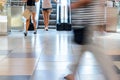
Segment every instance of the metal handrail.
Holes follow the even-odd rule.
[[[67,0],[68,4],[67,3],[68,7],[68,23],[71,24],[71,9],[70,4],[71,4],[70,0]]]
[[[66,3],[60,5],[59,3],[57,6],[57,18],[59,16],[59,19],[61,20],[59,20],[61,24],[62,23],[71,23],[71,11],[70,4],[70,0],[66,0]],[[62,0],[61,2],[63,2]],[[57,20],[58,20],[58,19],[57,19]]]
[[[57,19],[56,17],[57,21],[56,19],[57,24],[61,23],[61,14],[60,16],[61,11],[60,4],[57,4]],[[62,0],[57,0],[59,2]]]

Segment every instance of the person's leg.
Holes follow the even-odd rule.
[[[26,20],[26,32],[27,34],[28,30],[30,22],[30,18]]]
[[[45,28],[46,30],[47,22],[47,11],[45,10],[42,11],[43,15],[43,16]]]
[[[32,12],[32,17],[34,28],[35,34],[36,32],[36,19],[35,21],[36,12]]]
[[[51,10],[47,10],[46,17],[46,29],[48,29],[49,21]]]
[[[74,39],[74,43],[75,41],[78,45],[81,45],[81,48],[79,52],[81,53],[79,54],[76,61],[74,61],[75,65],[74,63],[69,70],[72,72],[66,76],[65,75],[65,79],[70,80],[76,80],[75,77],[76,74],[80,64],[80,61],[85,51],[86,51],[89,44],[88,38],[89,36],[88,37],[89,32],[88,34],[88,30],[87,27],[89,26],[84,24],[84,26],[83,24],[84,28],[77,28],[75,29],[74,27],[74,34],[73,32]],[[76,38],[77,40],[75,40]],[[78,39],[78,38],[79,38],[80,39]],[[78,42],[76,42],[76,41],[77,41]]]
[[[67,80],[76,80],[75,77],[80,64],[80,62],[79,62],[81,59],[83,55],[86,50],[87,45],[82,45],[81,49],[80,53],[81,52],[78,56],[78,58],[75,62],[75,63],[71,65],[70,69],[69,69],[71,73],[65,76],[64,78]]]
[[[119,80],[118,77],[118,76],[115,71],[112,60],[111,60],[109,56],[106,55],[104,50],[104,46],[98,42],[95,41],[95,38],[93,43],[92,41],[90,45],[88,45],[87,50],[91,52],[95,57],[98,63],[103,71],[104,77],[105,75],[106,80]],[[96,27],[91,27],[93,26],[89,27],[90,34],[92,34],[92,33],[95,29],[94,28]]]
[[[92,53],[95,57],[103,72],[104,76],[105,76],[106,80],[120,80],[118,77],[117,73],[115,72],[114,65],[112,61],[109,56],[106,55],[103,48],[100,46],[96,44],[94,45],[89,46],[89,48],[88,48]]]

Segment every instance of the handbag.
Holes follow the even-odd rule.
[[[89,43],[89,42],[87,38],[89,36],[85,35],[87,34],[87,27],[82,27],[84,28],[75,28],[73,29],[73,33],[74,37],[73,35],[73,41],[78,44],[80,45],[84,45]]]
[[[3,6],[0,2],[0,10],[2,11],[4,7]]]
[[[23,18],[29,19],[31,14],[31,12],[27,9],[25,9],[22,15],[25,17]]]

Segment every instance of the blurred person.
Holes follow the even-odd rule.
[[[52,11],[52,7],[51,0],[43,0],[42,3],[42,11],[44,22],[46,32],[47,30],[48,32],[49,19],[50,15]],[[57,3],[59,3],[55,0],[53,0]]]
[[[36,6],[35,5],[36,2],[38,2],[39,0],[23,0],[24,2],[26,2],[27,6],[26,6],[26,9],[28,9],[31,12],[31,15],[29,19],[26,20],[26,33],[25,34],[27,35],[27,33],[29,28],[29,25],[30,25],[30,21],[32,19],[33,20],[33,26],[34,26],[34,34],[36,34],[36,20],[35,20],[35,16],[36,16]],[[32,18],[31,17],[32,17]]]
[[[81,52],[79,56],[78,56],[79,58],[74,65],[72,65],[70,69],[69,68],[70,72],[70,73],[64,77],[67,80],[75,80],[75,76],[79,66],[81,57],[82,57],[85,52],[86,51],[90,51],[95,57],[97,61],[100,66],[100,68],[101,68],[106,79],[107,80],[119,80],[117,73],[116,74],[111,58],[106,55],[105,54],[104,50],[102,46],[102,45],[99,44],[99,42],[95,42],[94,38],[93,37],[93,33],[96,29],[96,28],[101,26],[105,24],[104,20],[104,16],[102,16],[106,13],[102,13],[100,12],[104,12],[104,6],[105,8],[104,2],[106,1],[102,0],[77,0],[77,1],[72,3],[71,5],[71,9],[73,9],[82,8],[79,10],[82,10],[80,16],[81,17],[83,21],[80,22],[80,26],[84,26],[81,28],[73,28],[74,37],[74,41],[78,44],[82,45],[81,50]],[[77,17],[79,17],[78,15]]]

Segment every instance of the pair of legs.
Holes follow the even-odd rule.
[[[119,80],[118,76],[114,69],[114,67],[112,61],[109,57],[104,54],[103,49],[99,48],[98,47],[97,49],[98,45],[93,45],[95,44],[91,45],[93,44],[89,45],[83,45],[82,49],[82,53],[79,55],[79,59],[76,63],[76,64],[72,66],[74,67],[70,70],[73,72],[65,77],[66,79],[67,80],[76,80],[75,77],[75,75],[78,69],[79,64],[79,60],[81,59],[83,55],[86,50],[88,51],[88,49],[91,53],[92,51],[92,53],[95,57],[102,70],[106,80]]]
[[[79,58],[76,62],[71,68],[70,71],[72,72],[66,76],[65,77],[66,80],[75,80],[75,76],[79,66],[80,62],[78,61],[80,61],[82,57],[85,52],[85,51],[89,51],[93,54],[101,68],[106,79],[107,80],[119,80],[117,73],[115,72],[113,64],[111,59],[106,55],[105,56],[104,48],[101,46],[103,45],[101,45],[97,42],[91,42],[91,43],[84,45],[82,45],[81,54],[80,53]],[[86,37],[90,37],[91,39],[94,28],[90,27],[89,28],[91,29],[88,29],[87,33],[91,33],[89,34],[91,35]]]
[[[43,9],[42,13],[43,15],[44,23],[46,32],[48,30],[49,20],[50,15],[51,11],[51,9]]]
[[[36,31],[36,19],[35,21],[36,12],[32,12],[31,15],[32,16],[28,19],[26,21],[26,32],[28,32],[28,30],[30,23],[30,19],[32,17],[34,28],[35,33]]]

